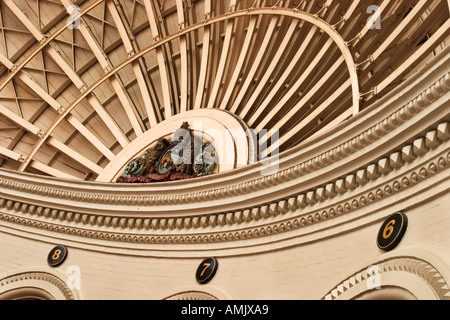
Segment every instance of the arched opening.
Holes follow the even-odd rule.
[[[383,261],[363,269],[341,283],[324,296],[323,300],[447,300],[450,294],[450,289],[445,279],[439,271],[428,262],[416,258],[406,257],[399,257]]]
[[[218,298],[212,295],[205,292],[195,291],[186,291],[188,292],[184,292],[173,295],[164,299],[165,300],[204,300],[206,301],[211,300],[209,301],[219,300]]]
[[[56,300],[50,293],[45,290],[39,288],[31,287],[20,288],[11,290],[0,294],[0,300],[17,300],[21,301],[30,300]]]
[[[0,300],[74,300],[80,298],[79,294],[72,292],[65,282],[55,275],[43,272],[26,272],[9,276],[0,280]]]
[[[384,287],[377,290],[367,291],[354,298],[353,300],[372,300],[376,301],[381,300],[408,301],[412,301],[417,300],[417,297],[408,290],[404,288],[397,287],[393,287],[389,286],[390,287]]]

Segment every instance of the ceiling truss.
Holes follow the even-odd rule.
[[[49,0],[4,0],[0,5],[0,137],[0,163],[3,167],[74,179],[94,180],[117,155],[137,138],[162,122],[190,110],[219,108],[235,114],[261,134],[260,144],[271,141],[271,129],[278,129],[281,135],[279,143],[282,151],[297,145],[315,133],[323,132],[349,118],[389,92],[447,46],[449,37],[449,1],[332,1],[261,1],[229,0],[219,4],[209,0],[174,0],[169,3],[156,0],[99,0],[91,1]],[[367,26],[369,16],[367,8],[376,4],[380,14],[381,29],[372,29]],[[74,5],[80,6],[79,29],[68,29],[69,8]]]

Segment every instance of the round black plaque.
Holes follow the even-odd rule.
[[[217,259],[213,258],[209,258],[205,260],[199,265],[199,266],[196,273],[196,280],[201,284],[205,284],[212,280],[218,268],[218,263]]]
[[[390,251],[396,247],[400,242],[404,235],[406,231],[408,222],[407,216],[401,212],[397,212],[388,218],[382,225],[378,234],[377,240],[377,244],[380,249],[386,251]]]
[[[62,264],[65,260],[67,256],[67,248],[64,246],[58,246],[54,248],[50,251],[50,252],[47,260],[49,265],[53,267],[56,267]]]

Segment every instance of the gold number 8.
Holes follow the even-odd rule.
[[[392,235],[394,231],[394,226],[396,222],[395,220],[391,220],[386,226],[383,233],[383,238],[386,239],[390,238]]]
[[[58,249],[58,251],[57,249],[52,257],[53,260],[55,260],[59,259],[61,252],[62,251]]]

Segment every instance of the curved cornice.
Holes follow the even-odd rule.
[[[194,300],[198,301],[207,300],[218,300],[218,298],[207,293],[196,291],[188,291],[171,296],[164,299],[162,300]]]
[[[444,189],[449,176],[444,174],[450,166],[450,146],[447,142],[444,147],[422,156],[426,161],[412,162],[397,174],[385,174],[381,182],[376,181],[381,174],[378,170],[372,178],[367,178],[365,186],[344,190],[349,196],[336,195],[332,201],[320,202],[321,210],[312,195],[301,195],[293,201],[283,201],[259,208],[232,213],[189,218],[150,218],[98,216],[71,212],[34,205],[24,202],[0,199],[0,205],[6,213],[0,213],[0,221],[6,223],[34,229],[38,232],[52,232],[65,238],[74,236],[94,240],[101,240],[132,245],[149,244],[158,245],[194,245],[217,244],[246,240],[258,240],[263,244],[266,237],[270,243],[270,236],[290,237],[289,232],[295,230],[297,235],[311,233],[308,228],[319,229],[323,222],[332,221],[336,218],[349,216],[381,203],[394,201],[398,205],[397,196],[401,195],[406,198],[414,197],[421,201],[420,196],[423,192],[420,184],[437,185],[444,184],[440,187]],[[433,189],[431,193],[437,196],[439,192]],[[344,184],[349,184],[351,180],[346,180]],[[429,193],[422,195],[428,199]],[[361,176],[367,177],[367,172]],[[390,170],[395,170],[389,166]]]
[[[412,274],[416,276],[430,287],[434,293],[436,299],[443,300],[450,300],[450,289],[445,279],[435,267],[427,262],[413,257],[398,257],[388,259],[375,264],[378,268],[379,276],[382,277],[391,272],[403,272]],[[334,288],[321,299],[324,300],[334,300],[339,299],[345,293],[352,294],[352,299],[362,292],[352,292],[355,287],[362,283],[368,282],[374,276],[368,271],[369,267],[356,273],[344,281]],[[365,285],[366,291],[368,286]]]
[[[48,284],[55,292],[60,294],[67,300],[76,300],[72,292],[65,282],[53,275],[45,272],[25,272],[23,273],[17,274],[9,276],[0,280],[0,290],[4,290],[4,287],[11,287],[15,289],[26,287],[30,285],[27,281],[39,282],[43,282],[42,287],[46,288]]]
[[[7,99],[23,99],[15,88],[15,80],[19,81],[33,97],[33,117],[24,117],[7,103],[1,107],[2,118],[20,130],[0,147],[3,167],[21,171],[38,172],[57,177],[100,181],[99,177],[126,152],[133,153],[136,140],[162,123],[189,110],[206,109],[224,109],[236,114],[261,136],[261,144],[271,137],[274,129],[280,129],[279,148],[285,151],[314,134],[335,126],[402,84],[413,70],[428,70],[428,62],[446,47],[444,40],[449,22],[445,15],[437,19],[448,4],[441,0],[431,5],[423,2],[411,7],[407,2],[398,7],[384,3],[380,8],[386,15],[396,10],[402,12],[377,34],[378,47],[357,3],[319,2],[313,5],[277,3],[269,7],[264,3],[239,3],[216,7],[209,2],[185,6],[179,1],[170,8],[141,3],[139,13],[130,17],[122,4],[96,0],[78,2],[75,11],[69,0],[62,0],[52,9],[60,14],[49,23],[33,8],[20,6],[12,0],[4,0],[5,9],[23,23],[23,41],[31,37],[13,57],[7,52],[0,56],[5,78],[0,84]],[[103,9],[111,15],[111,29],[94,32],[96,22],[109,23],[95,12]],[[51,71],[33,64],[38,54],[55,62]],[[80,29],[81,37],[61,41],[67,28]],[[325,138],[328,143],[318,146],[323,153],[340,144],[339,138],[332,141]],[[69,54],[62,43],[87,51],[83,54]],[[300,153],[306,163],[310,157],[316,157],[318,149]],[[214,41],[209,41],[215,30],[224,30],[223,34]],[[431,39],[424,44],[422,33],[427,31]],[[46,86],[41,86],[41,77],[35,71],[42,71]],[[22,140],[29,135],[35,139],[32,144]],[[60,75],[58,80],[47,77],[51,72]],[[36,13],[41,28],[37,27],[33,18]],[[38,120],[49,109],[52,115]],[[409,28],[415,23],[422,24],[423,28]],[[45,155],[53,151],[51,162]],[[258,184],[256,174],[250,181]],[[157,28],[160,23],[171,28]],[[283,166],[294,167],[285,160]],[[245,170],[248,179],[253,172]]]
[[[319,170],[334,167],[337,162],[344,163],[359,153],[366,153],[367,149],[372,149],[369,162],[374,161],[374,146],[379,149],[387,144],[381,146],[375,144],[399,128],[405,131],[412,131],[411,124],[415,122],[424,123],[427,118],[434,116],[426,124],[435,122],[447,115],[447,109],[445,103],[448,99],[448,92],[450,88],[450,73],[447,74],[421,94],[385,119],[373,125],[368,129],[335,147],[297,164],[280,170],[275,174],[264,176],[260,172],[263,167],[261,163],[228,173],[190,181],[161,184],[141,187],[69,181],[10,172],[3,170],[3,176],[5,180],[0,181],[6,187],[24,191],[28,193],[55,198],[101,204],[111,204],[116,207],[122,205],[128,206],[132,205],[140,207],[139,211],[143,212],[142,207],[185,205],[213,200],[224,199],[239,195],[253,193],[270,188],[294,181],[307,175],[314,176],[315,181]],[[392,149],[403,148],[402,142],[415,137],[413,136],[399,142],[387,141]],[[291,161],[293,155],[289,155],[280,158],[280,168]],[[190,192],[184,190],[200,189],[202,191]],[[440,98],[440,105],[432,105]],[[250,171],[247,175],[243,176],[244,171]],[[298,154],[297,159],[305,158]],[[120,193],[121,195],[110,194],[113,192]],[[160,211],[165,208],[159,208],[154,211]],[[395,136],[398,137],[399,133],[395,131]],[[340,172],[346,172],[339,167]],[[158,193],[162,195],[147,195]],[[433,110],[430,106],[437,106]],[[420,113],[422,117],[415,117]],[[255,175],[260,177],[254,180]],[[236,183],[236,180],[244,181]],[[173,195],[167,195],[168,191]]]
[[[394,194],[409,197],[420,194],[420,185],[435,186],[443,192],[449,187],[445,173],[450,166],[450,131],[448,107],[450,84],[448,49],[428,69],[415,76],[380,102],[363,112],[347,123],[331,131],[327,135],[314,138],[280,156],[279,162],[280,170],[275,174],[261,177],[261,169],[265,167],[260,163],[195,181],[168,183],[146,186],[103,184],[62,180],[0,170],[0,223],[30,228],[37,234],[53,233],[55,237],[83,239],[88,242],[101,240],[129,245],[173,245],[182,250],[196,244],[224,247],[223,243],[264,238],[289,238],[289,232],[297,229],[297,234],[305,234],[304,227],[320,228],[321,223],[348,214],[371,211],[371,204],[390,200]]]

